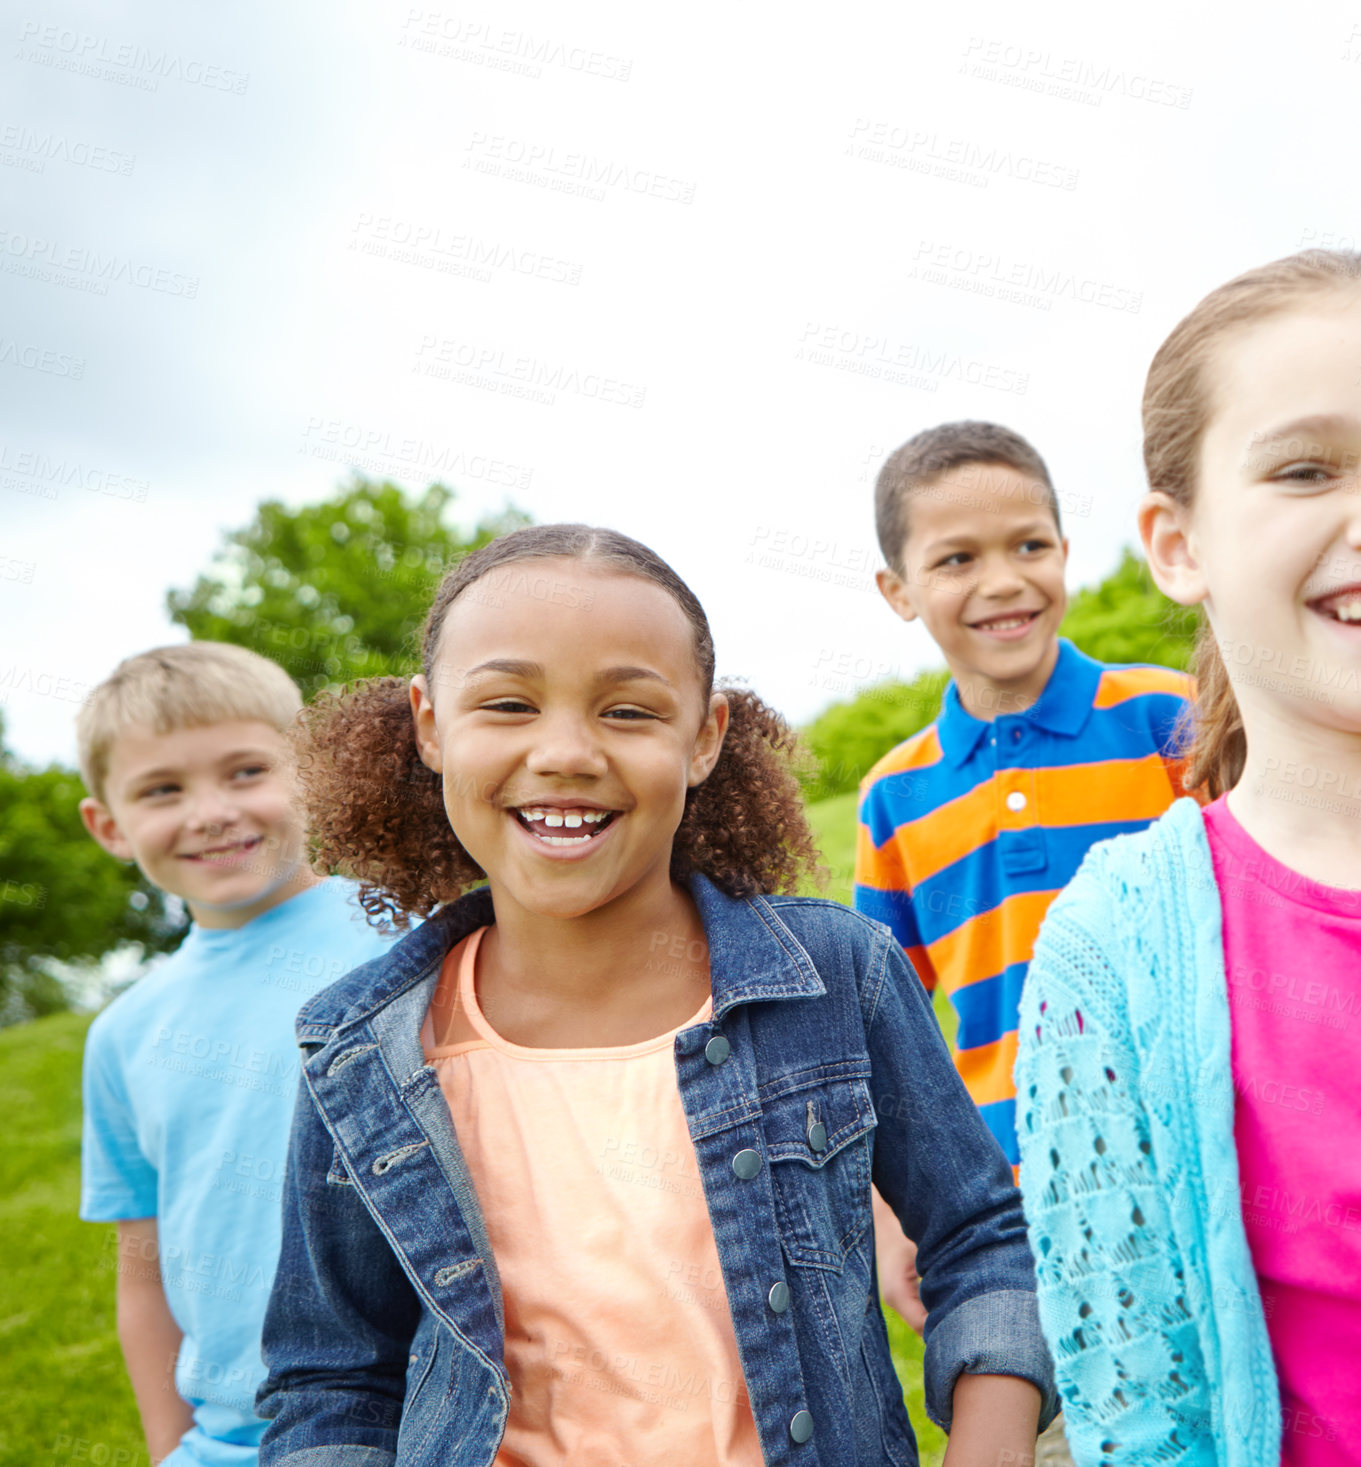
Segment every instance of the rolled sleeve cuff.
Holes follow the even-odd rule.
[[[308,1447],[291,1452],[285,1457],[276,1459],[280,1467],[392,1467],[396,1459],[395,1452],[376,1447],[327,1445]]]
[[[1060,1403],[1055,1388],[1053,1367],[1040,1325],[1035,1294],[1024,1290],[1006,1290],[977,1295],[961,1303],[929,1331],[924,1358],[925,1403],[929,1416],[948,1434],[952,1424],[954,1387],[962,1373],[1008,1375],[1029,1380],[1043,1396],[1038,1430],[1043,1431],[1058,1413]]]

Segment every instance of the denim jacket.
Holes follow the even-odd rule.
[[[766,1463],[805,1467],[916,1463],[916,1449],[890,1356],[875,1280],[871,1179],[918,1244],[926,1324],[925,1380],[928,1412],[948,1431],[955,1380],[962,1371],[1020,1375],[1042,1390],[1044,1424],[1056,1410],[1050,1362],[1037,1318],[1033,1264],[1010,1168],[958,1078],[921,985],[888,930],[833,902],[799,898],[732,899],[699,876],[690,882],[710,948],[712,1018],[675,1036],[675,1070],[710,1215],[747,1390]],[[284,1200],[284,1243],[263,1334],[267,1377],[256,1406],[271,1422],[261,1447],[261,1467],[491,1467],[510,1407],[501,1288],[480,1210],[435,1071],[425,1060],[419,1034],[446,951],[495,915],[485,887],[451,904],[393,948],[312,999],[297,1016],[304,1088],[295,1115]],[[755,1150],[761,1162],[754,1175],[738,1176],[733,1157]],[[810,1112],[826,1126],[825,1146],[816,1151],[808,1134]],[[788,1285],[788,1307],[772,1308],[774,1284]]]

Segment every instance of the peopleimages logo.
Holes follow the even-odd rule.
[[[244,95],[249,85],[250,75],[190,57],[129,42],[118,42],[107,36],[29,20],[21,26],[18,58],[64,70],[129,84],[141,90],[158,91],[160,79],[176,80],[206,89]]]
[[[62,135],[11,123],[0,125],[0,162],[26,168],[30,171],[43,172],[48,161],[55,161],[103,172],[131,175],[136,163],[136,155],[80,140],[72,140]]]
[[[23,343],[0,336],[0,364],[14,365],[57,377],[79,380],[83,377],[86,362],[85,358],[28,343]]]
[[[25,274],[57,284],[74,285],[96,294],[107,294],[109,283],[121,283],[186,299],[197,297],[199,282],[197,277],[174,272],[165,267],[115,254],[105,254],[85,246],[65,246],[56,241],[14,230],[0,229],[0,262],[8,273]]]

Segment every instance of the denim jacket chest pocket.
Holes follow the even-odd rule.
[[[795,1076],[780,1082],[778,1094],[761,1098],[762,1121],[782,1241],[787,1256],[794,1265],[841,1271],[847,1255],[864,1233],[871,1220],[871,1136],[876,1120],[866,1078],[827,1078],[814,1074],[805,1079]]]

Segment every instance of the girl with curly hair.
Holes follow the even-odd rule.
[[[951,1467],[1025,1453],[1053,1403],[1019,1201],[1004,1157],[960,1085],[919,982],[887,931],[841,906],[793,894],[817,859],[790,764],[794,735],[753,693],[713,684],[714,648],[702,607],[674,571],[644,546],[612,531],[560,524],[519,530],[469,555],[444,580],[428,618],[419,677],[377,679],[311,710],[300,763],[319,861],[360,878],[371,914],[427,917],[388,954],[326,990],[297,1016],[304,1080],[290,1149],[282,1258],[266,1320],[263,1463],[311,1467],[617,1464],[899,1463],[916,1456],[874,1288],[872,1182],[920,1246],[929,1408],[954,1433]]]

